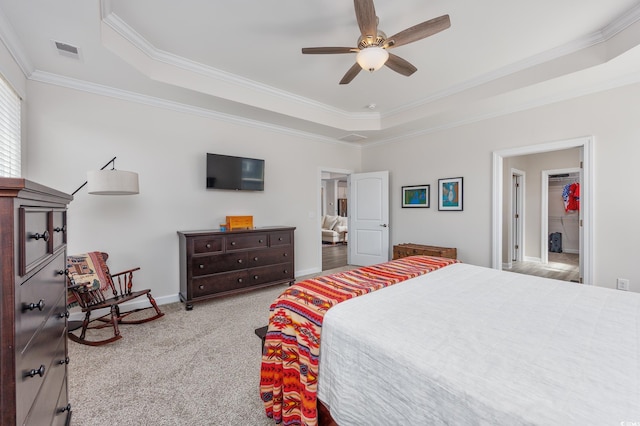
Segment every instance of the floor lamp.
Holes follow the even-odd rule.
[[[134,172],[115,170],[115,159],[118,157],[114,157],[99,170],[87,172],[87,180],[71,194],[74,195],[87,184],[88,186],[88,193],[96,195],[133,195],[139,193],[139,189],[138,174]],[[111,164],[113,169],[105,170]]]

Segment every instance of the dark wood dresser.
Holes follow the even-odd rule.
[[[457,257],[457,249],[455,248],[441,247],[408,243],[395,245],[393,248],[393,260],[414,255],[421,255],[441,257],[456,259]]]
[[[178,232],[180,257],[180,297],[189,311],[193,308],[193,303],[213,298],[278,284],[295,282],[294,243],[294,227],[264,227],[245,230],[223,231],[188,231]]]
[[[2,344],[0,350],[0,425],[64,425],[70,423],[71,415],[67,389],[67,319],[65,270],[66,262],[66,205],[72,200],[71,196],[23,179],[9,178],[0,178],[0,332]]]

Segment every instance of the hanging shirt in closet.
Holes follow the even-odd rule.
[[[563,189],[562,195],[565,207],[565,212],[574,211],[578,211],[580,203],[579,204],[580,196],[580,184],[576,182],[569,184],[565,185]]]

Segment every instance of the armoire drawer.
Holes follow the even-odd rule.
[[[241,269],[246,269],[248,261],[247,252],[238,252],[236,253],[230,253],[212,256],[193,257],[192,262],[192,274],[194,277]]]
[[[273,248],[273,246],[286,245],[290,245],[291,243],[291,237],[292,233],[290,232],[275,232],[270,235],[270,244]]]
[[[253,248],[267,247],[268,241],[267,234],[263,233],[252,233],[248,234],[243,234],[233,235],[233,234],[226,236],[226,251],[241,250]]]
[[[291,246],[283,246],[274,248],[251,251],[248,254],[248,267],[254,267],[289,262],[293,257],[293,250]]]
[[[64,361],[66,348],[65,343],[66,328],[65,317],[50,316],[42,329],[37,332],[22,351],[16,350],[16,359],[17,377],[16,392],[21,396],[17,402],[17,411],[19,418],[26,416],[41,387],[47,380],[56,381],[60,386],[61,380],[55,376],[58,371],[64,374],[66,369],[59,362]],[[47,399],[57,400],[57,394],[53,398],[48,394]],[[52,342],[58,342],[57,347],[52,347]],[[54,368],[57,362],[57,366],[62,366],[62,368]]]
[[[37,376],[28,380],[41,380],[41,387],[34,401],[28,403],[27,407],[31,407],[27,415],[27,423],[31,426],[48,426],[58,410],[58,401],[60,394],[61,387],[66,380],[65,375],[67,361],[66,358],[66,349],[64,339],[60,339],[59,344],[55,351],[51,353],[50,364],[47,365],[47,371],[42,379]]]
[[[252,283],[247,277],[247,271],[243,269],[242,271],[227,272],[211,275],[205,277],[195,278],[192,283],[192,294],[194,298],[196,298],[213,294],[236,290],[250,286]]]
[[[41,261],[48,256],[50,247],[49,242],[51,235],[49,228],[49,210],[22,207],[20,209],[20,245],[21,249],[20,264],[20,276],[25,275]]]
[[[293,266],[291,263],[285,263],[281,264],[253,268],[248,270],[248,275],[247,279],[251,282],[251,285],[259,285],[265,283],[290,279],[294,279]]]
[[[50,315],[58,315],[66,310],[64,297],[61,297],[65,291],[65,255],[63,251],[47,264],[36,274],[20,285],[16,302],[16,346],[19,351],[28,343],[34,333]]]
[[[223,244],[223,237],[203,237],[193,239],[193,250],[194,254],[217,253],[222,252]]]
[[[52,226],[51,233],[53,241],[53,248],[52,252],[55,252],[62,246],[66,243],[66,211],[62,210],[54,210],[50,213],[52,217]]]

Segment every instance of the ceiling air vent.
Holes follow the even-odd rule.
[[[345,141],[348,142],[358,142],[368,138],[367,137],[362,135],[356,134],[350,134],[339,138],[339,140]]]
[[[76,59],[80,59],[80,50],[78,47],[65,43],[57,41],[53,41],[55,47],[57,51],[60,55]]]

